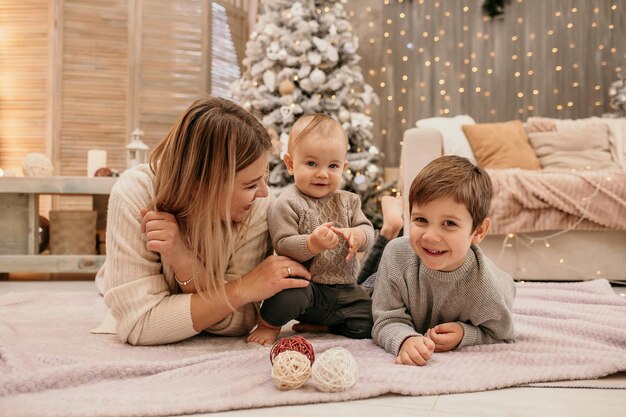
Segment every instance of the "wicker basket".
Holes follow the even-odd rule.
[[[96,227],[97,211],[71,211],[50,211],[50,254],[96,254]]]

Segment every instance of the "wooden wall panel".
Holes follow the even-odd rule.
[[[125,167],[126,121],[126,107],[128,96],[128,2],[123,0],[64,0],[62,4],[60,23],[62,30],[61,36],[62,47],[60,61],[59,106],[58,111],[60,123],[55,143],[58,147],[58,158],[61,175],[85,176],[87,172],[87,152],[91,149],[102,149],[107,151],[107,161],[110,168],[121,169]]]
[[[0,3],[0,167],[21,173],[20,161],[30,151],[46,152],[53,161],[57,175],[78,176],[86,175],[88,149],[103,149],[107,151],[108,166],[119,171],[125,170],[125,147],[134,128],[144,129],[144,141],[151,147],[160,140],[183,110],[193,101],[210,91],[210,20],[206,17],[212,0],[130,0],[5,0]],[[236,49],[242,49],[247,29],[244,17],[248,2],[240,0],[220,1],[237,19],[235,34]],[[64,197],[62,207],[71,206],[71,199]]]
[[[49,155],[50,150],[47,145],[49,116],[48,109],[48,99],[50,79],[50,21],[51,9],[49,0],[3,0],[0,4],[0,168],[22,174],[21,161],[28,152],[41,152]]]
[[[203,73],[202,38],[205,34],[202,21],[204,2],[189,0],[172,2],[168,0],[150,0],[149,5],[145,3],[142,12],[141,39],[141,56],[139,60],[139,96],[135,98],[139,114],[137,124],[145,133],[144,141],[151,147],[162,139],[179,115],[195,100],[206,93],[201,87],[207,83],[204,78],[208,75]]]

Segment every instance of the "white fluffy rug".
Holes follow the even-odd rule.
[[[317,391],[310,380],[302,389],[280,392],[274,385],[270,375],[269,347],[246,344],[243,338],[221,338],[202,335],[181,343],[155,347],[134,347],[120,343],[114,336],[90,334],[90,330],[99,325],[105,307],[99,296],[89,292],[37,293],[8,293],[0,296],[0,416],[164,416],[281,405],[339,401],[368,398],[384,394],[425,395],[479,391],[542,382],[593,379],[626,370],[626,300],[615,294],[605,279],[578,283],[520,283],[513,311],[519,341],[515,343],[471,347],[435,355],[426,367],[395,366],[394,358],[368,340],[353,340],[331,335],[305,335],[318,354],[331,347],[342,346],[355,356],[359,369],[358,383],[350,390],[340,393],[324,393]],[[585,382],[577,382],[575,386],[585,386]]]

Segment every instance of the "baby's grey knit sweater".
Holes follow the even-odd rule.
[[[301,262],[312,273],[312,281],[321,284],[353,284],[356,280],[360,266],[356,255],[349,262],[345,259],[348,253],[348,246],[345,240],[340,239],[339,245],[333,249],[323,251],[317,255],[312,254],[307,247],[307,239],[314,229],[324,223],[332,221],[335,227],[340,228],[357,227],[365,233],[366,239],[365,247],[360,251],[367,251],[373,243],[374,235],[373,226],[361,210],[361,202],[357,195],[343,190],[339,190],[327,196],[320,198],[313,198],[302,193],[292,184],[285,189],[270,207],[268,214],[268,226],[273,245],[277,254],[290,257],[295,260]]]

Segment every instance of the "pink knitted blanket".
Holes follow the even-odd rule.
[[[335,346],[343,346],[355,356],[359,369],[358,383],[350,390],[340,393],[323,393],[316,390],[310,381],[300,390],[280,391],[275,388],[270,375],[269,347],[246,344],[243,339],[214,337],[202,335],[181,343],[155,347],[134,347],[120,343],[114,336],[90,334],[90,330],[98,325],[104,311],[103,301],[96,294],[88,292],[43,293],[8,293],[0,296],[0,416],[164,416],[281,405],[341,401],[367,398],[389,393],[408,395],[424,395],[480,391],[540,382],[591,379],[626,370],[626,300],[615,294],[605,280],[575,283],[519,283],[514,309],[514,317],[518,338],[516,343],[470,347],[451,352],[436,354],[425,368],[394,365],[394,357],[373,344],[372,340],[352,340],[332,335],[305,335],[318,353]]]
[[[626,230],[626,169],[571,172],[561,171],[533,171],[517,169],[493,169],[488,171],[493,183],[494,197],[489,215],[492,221],[489,234],[523,233],[536,231],[559,230],[571,228],[578,230]]]

